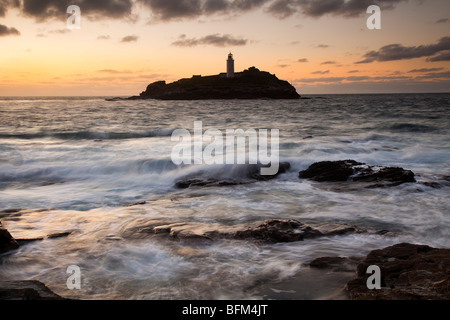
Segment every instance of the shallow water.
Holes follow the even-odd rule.
[[[0,99],[0,210],[15,208],[27,209],[16,213],[2,213],[0,219],[15,238],[33,238],[58,232],[73,231],[69,236],[32,242],[1,258],[0,279],[33,279],[40,280],[62,296],[86,299],[307,299],[346,298],[338,289],[353,275],[311,271],[307,265],[312,259],[322,256],[362,256],[371,250],[402,242],[422,243],[438,247],[449,247],[449,236],[450,114],[450,94],[426,95],[333,95],[298,101],[125,101],[109,102],[101,98],[22,98]],[[188,174],[199,174],[211,178],[240,178],[244,169],[236,165],[207,165],[175,166],[169,157],[174,144],[169,137],[176,128],[193,130],[194,121],[203,121],[203,129],[280,129],[280,161],[289,161],[292,169],[274,180],[226,187],[175,189],[174,182]],[[394,231],[396,235],[391,237],[362,234],[319,238],[292,243],[258,244],[250,241],[222,240],[210,243],[188,243],[159,239],[122,239],[123,231],[155,218],[184,222],[188,221],[222,225],[231,225],[274,218],[291,218],[307,222],[339,222]],[[338,190],[335,185],[317,183],[298,179],[298,172],[316,161],[352,159],[374,165],[397,166],[414,171],[418,183],[380,189]],[[69,265],[78,265],[82,272],[82,290],[68,290],[66,269]],[[440,188],[430,187],[419,182],[435,182]],[[147,203],[129,206],[142,201]]]

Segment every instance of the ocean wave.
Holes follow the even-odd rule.
[[[170,136],[175,129],[160,129],[156,130],[152,130],[143,132],[96,132],[88,131],[66,132],[53,132],[49,133],[45,132],[41,133],[34,133],[12,134],[0,134],[0,139],[25,139],[29,140],[34,139],[50,138],[54,138],[62,140],[110,140],[133,139],[153,137],[159,137]]]
[[[432,132],[438,130],[438,128],[431,126],[419,124],[407,123],[396,123],[388,127],[388,130],[395,132]]]

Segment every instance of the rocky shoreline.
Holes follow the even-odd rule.
[[[326,269],[338,272],[356,270],[356,278],[346,284],[345,289],[351,300],[450,300],[450,249],[433,248],[428,246],[408,243],[400,243],[395,245],[371,251],[366,257],[322,257],[314,260],[309,264],[313,268]],[[381,271],[381,289],[368,289],[367,280],[371,274],[367,272],[369,266],[378,266]]]
[[[169,221],[165,219],[154,219],[138,226],[126,229],[121,236],[125,239],[141,239],[152,238],[167,239],[188,242],[197,241],[240,240],[253,241],[259,243],[268,243],[291,242],[302,241],[308,239],[341,235],[364,233],[388,236],[394,234],[386,230],[380,230],[339,223],[304,223],[298,220],[290,219],[273,219],[229,226],[194,222],[181,222]]]
[[[68,300],[53,292],[46,286],[42,282],[35,280],[28,280],[24,281],[0,281],[0,300]]]
[[[305,170],[299,172],[298,177],[301,179],[306,179],[322,183],[339,183],[338,187],[359,188],[380,188],[397,186],[404,183],[416,183],[415,176],[412,171],[396,167],[374,166],[352,160],[343,160],[341,161],[324,161],[315,163]],[[252,183],[254,182],[271,180],[288,171],[291,166],[289,162],[280,162],[278,171],[275,175],[264,176],[260,174],[260,169],[261,165],[248,165],[240,174],[240,178],[229,179],[223,178],[203,177],[201,173],[191,174],[176,181],[174,186],[181,189],[193,187],[229,186]]]
[[[400,243],[395,245],[371,251],[366,257],[321,257],[309,262],[309,268],[329,272],[354,272],[355,278],[345,284],[346,297],[353,300],[420,300],[424,299],[437,300],[450,300],[450,249],[433,248],[425,245],[406,243]],[[155,239],[155,241],[172,241],[186,243],[198,243],[216,241],[251,241],[257,244],[268,244],[288,242],[300,242],[310,239],[358,234],[367,234],[385,237],[396,236],[395,232],[340,223],[318,222],[308,222],[291,219],[273,219],[230,225],[183,221],[162,218],[142,221],[126,228],[116,238],[123,240]],[[368,165],[351,160],[319,162],[298,173],[300,179],[309,179],[319,183],[335,182],[351,185],[356,184],[365,188],[393,187],[405,183],[415,183],[414,172],[400,168],[382,167]],[[15,299],[63,299],[38,281],[0,281],[0,299],[6,300]],[[29,239],[15,239],[0,223],[0,259],[32,241],[38,241],[44,238]],[[242,182],[215,180],[201,180],[204,178],[191,176],[175,184],[177,188],[236,185]],[[367,280],[370,275],[366,271],[370,265],[377,265],[381,271],[381,289],[371,290],[367,288]],[[245,178],[247,182],[266,181],[286,172],[290,167],[289,163],[283,163],[276,175],[263,178],[252,174],[258,167],[253,168]],[[49,235],[45,238],[52,239],[71,236],[71,230]],[[0,217],[20,214],[20,209],[1,211]]]
[[[314,269],[329,270],[333,272],[354,272],[356,277],[348,282],[345,287],[348,298],[352,300],[450,300],[450,249],[440,249],[427,246],[407,243],[401,243],[396,245],[372,251],[365,257],[320,257],[310,262],[309,266]],[[356,233],[368,233],[383,236],[391,236],[391,232],[384,230],[377,230],[341,224],[332,223],[306,224],[296,220],[271,219],[261,222],[232,226],[215,226],[199,223],[171,223],[161,220],[154,221],[142,226],[128,229],[121,235],[123,239],[164,238],[174,241],[192,242],[205,241],[215,241],[224,239],[240,241],[254,241],[258,243],[269,243],[302,241],[319,237],[326,237]],[[39,281],[13,281],[0,281],[0,300],[59,300],[64,298],[56,294]],[[382,286],[380,290],[368,290],[366,283],[369,276],[366,271],[370,265],[375,265],[381,268],[381,282]],[[1,229],[0,248],[3,253],[18,249],[17,245],[9,246],[14,240],[6,229]]]
[[[441,249],[417,244],[402,243],[372,251],[365,257],[324,257],[316,258],[308,264],[311,269],[346,273],[351,272],[355,273],[355,278],[347,282],[344,289],[348,298],[352,300],[446,300],[450,299],[450,249]],[[391,232],[333,223],[305,224],[299,221],[290,219],[273,219],[260,222],[231,226],[215,226],[199,223],[171,223],[161,220],[156,220],[142,226],[128,229],[121,235],[123,239],[133,240],[148,238],[166,239],[185,242],[214,241],[226,239],[240,241],[254,241],[258,243],[270,243],[302,241],[319,237],[326,237],[356,233],[368,233],[383,236],[394,235]],[[60,300],[64,298],[56,294],[39,281],[13,281],[0,281],[0,300]],[[370,265],[375,265],[381,268],[381,290],[369,290],[366,283],[369,276],[366,271]],[[14,241],[5,228],[0,243],[9,243]],[[16,246],[2,246],[0,250],[4,253],[10,250],[15,250]]]

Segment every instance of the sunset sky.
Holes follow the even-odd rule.
[[[276,74],[278,78],[291,82],[300,94],[351,93],[450,92],[450,0],[114,0],[0,0],[0,96],[124,96],[140,94],[150,82],[161,80],[172,81],[197,74],[208,75],[225,72],[228,51],[234,54],[236,72],[252,66]],[[65,23],[70,15],[66,13],[68,5],[78,5],[81,10],[81,29],[68,30]],[[366,12],[368,6],[374,4],[381,7],[381,30],[368,30],[366,22],[371,15]]]

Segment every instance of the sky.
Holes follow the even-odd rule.
[[[0,96],[125,96],[136,95],[143,91],[149,83],[160,80],[170,82],[196,75],[213,75],[226,71],[226,61],[229,51],[234,54],[236,72],[255,66],[293,84],[300,94],[450,92],[450,0],[444,0],[13,0],[0,0]],[[71,4],[80,7],[80,29],[68,29],[66,22],[74,17],[66,10]],[[372,4],[380,7],[380,29],[368,29],[367,21],[373,21],[372,13],[366,10]]]

